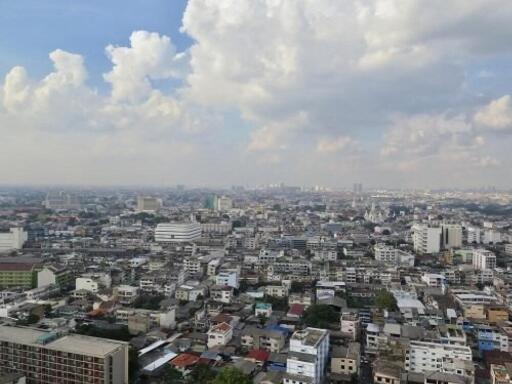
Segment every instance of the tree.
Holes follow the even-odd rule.
[[[323,304],[316,304],[309,307],[304,314],[304,321],[307,326],[311,327],[324,328],[328,328],[329,324],[334,323],[339,321],[339,314],[331,306]]]
[[[261,326],[264,326],[267,320],[267,316],[265,314],[261,313],[258,315],[258,319]]]
[[[179,384],[183,383],[184,378],[181,372],[175,368],[170,366],[167,366],[164,371],[162,376],[163,382],[163,383],[168,384]]]
[[[252,380],[246,375],[241,371],[235,368],[231,368],[223,368],[217,376],[212,383],[215,384],[252,384]]]
[[[197,364],[187,376],[187,384],[197,384],[202,383],[206,384],[211,382],[215,378],[216,374],[209,365],[203,364]]]
[[[388,291],[383,289],[378,292],[375,299],[375,303],[380,310],[385,309],[389,311],[393,311],[397,309],[397,303],[395,297]]]

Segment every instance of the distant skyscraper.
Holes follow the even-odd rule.
[[[153,197],[145,196],[138,196],[137,201],[137,211],[142,212],[157,212],[160,210],[161,206],[161,200]]]
[[[71,194],[63,192],[57,192],[53,191],[48,193],[44,202],[44,206],[48,209],[59,210],[79,210],[81,207],[80,201],[76,195]]]
[[[356,194],[361,194],[363,191],[363,184],[361,183],[354,183],[353,186],[353,193]]]

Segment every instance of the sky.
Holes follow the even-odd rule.
[[[358,181],[369,187],[402,188],[467,188],[485,186],[512,188],[512,89],[512,2],[508,0],[231,0],[17,0],[0,2],[0,185],[132,185],[165,186],[180,184],[199,186],[258,185],[283,182],[290,185],[347,187]]]

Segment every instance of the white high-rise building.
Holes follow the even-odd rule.
[[[76,195],[64,192],[57,192],[53,191],[48,193],[44,202],[44,206],[48,209],[59,210],[79,210],[81,207],[80,200]]]
[[[324,329],[312,328],[307,328],[296,332],[291,336],[289,351],[287,361],[287,369],[283,381],[284,384],[319,384],[324,378],[328,356],[330,339],[328,331]]]
[[[498,231],[494,229],[489,229],[484,232],[483,239],[483,243],[485,244],[489,244],[494,243],[492,244],[500,243],[502,240],[501,236],[501,232]]]
[[[496,257],[494,253],[488,250],[482,249],[476,249],[473,253],[473,267],[477,270],[491,270],[495,269],[496,265]]]
[[[412,228],[413,233],[413,237],[414,249],[418,254],[431,254],[440,252],[441,236],[441,228],[437,227],[432,227],[426,224],[415,224]]]
[[[155,232],[155,242],[166,242],[170,243],[177,242],[190,242],[197,239],[201,237],[201,224],[194,222],[187,223],[161,223],[157,225]]]
[[[460,248],[462,245],[462,226],[458,224],[441,224],[441,246],[443,249]]]
[[[9,232],[0,232],[0,252],[9,252],[9,251],[21,249],[28,238],[27,232],[24,231],[23,228],[10,228]]]
[[[405,363],[405,371],[422,373],[433,372],[431,371],[457,374],[465,376],[469,376],[472,369],[472,355],[471,348],[468,346],[441,344],[441,343],[417,341],[410,341],[409,346],[406,352]]]
[[[229,210],[233,208],[233,204],[232,199],[226,196],[215,196],[214,199],[214,209],[217,211],[224,211]]]
[[[471,244],[473,243],[480,244],[481,242],[481,232],[480,228],[476,227],[468,227],[467,230],[467,243]]]

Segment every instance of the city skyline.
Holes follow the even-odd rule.
[[[508,39],[512,30],[512,3],[506,0],[429,2],[389,0],[347,1],[255,1],[203,0],[107,2],[21,1],[0,4],[0,80],[1,185],[121,185],[166,186],[178,184],[201,186],[286,184],[351,189],[352,184],[362,182],[366,188],[476,188],[489,185],[504,190],[512,187],[509,174],[512,162],[508,149],[512,143],[511,55]]]

